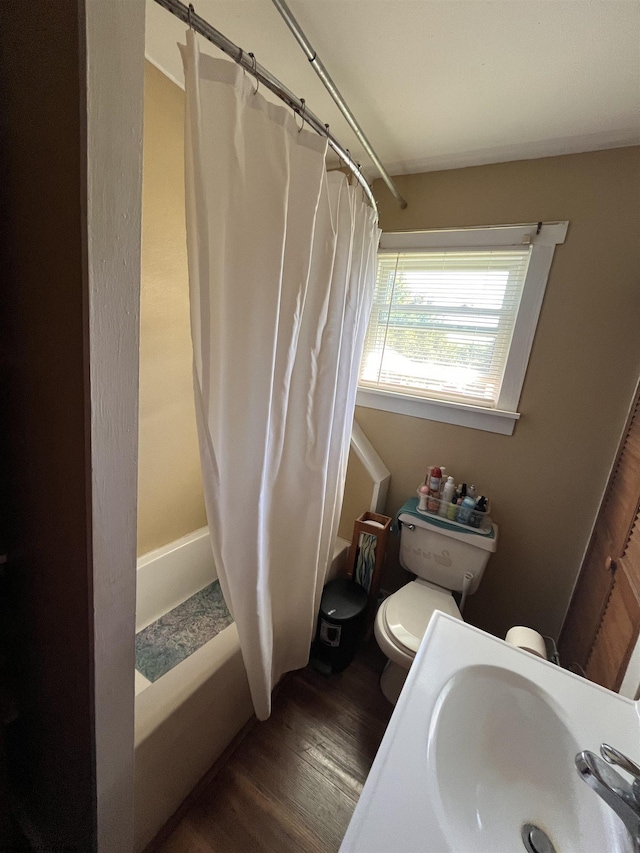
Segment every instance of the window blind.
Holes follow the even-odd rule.
[[[379,253],[376,288],[360,372],[360,386],[496,408],[529,263],[531,248],[523,246],[508,249],[389,252]]]

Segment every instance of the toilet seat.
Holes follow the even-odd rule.
[[[434,611],[440,610],[462,620],[462,617],[453,597],[452,593],[429,584],[425,580],[418,579],[404,586],[386,599],[379,608],[374,627],[376,638],[381,648],[389,659],[408,670],[413,661]]]

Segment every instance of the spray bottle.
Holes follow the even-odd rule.
[[[427,503],[428,511],[437,513],[439,508],[439,499],[441,482],[442,478],[441,469],[436,465],[431,471],[429,482],[429,495]]]
[[[438,514],[443,517],[448,516],[449,504],[453,499],[455,492],[455,482],[453,477],[449,476],[443,488],[441,498]]]

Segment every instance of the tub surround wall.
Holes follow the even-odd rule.
[[[145,75],[142,222],[142,252],[138,517],[138,555],[171,542],[206,524],[197,440],[192,384],[192,353],[190,336],[184,195],[184,92],[147,61]]]
[[[347,472],[339,530],[339,536],[351,542],[353,534],[354,522],[361,514],[370,509],[372,497],[372,480],[364,465],[351,447],[349,454]]]
[[[207,527],[204,527],[179,539],[138,558],[137,565],[137,595],[136,634],[215,580],[217,576]]]
[[[391,514],[414,492],[427,464],[442,463],[457,478],[477,483],[492,499],[495,519],[500,526],[500,546],[490,561],[480,590],[467,601],[465,619],[502,636],[512,624],[527,624],[546,634],[558,635],[622,430],[640,368],[640,302],[637,279],[640,266],[640,147],[597,152],[397,177],[398,188],[409,203],[405,211],[400,210],[380,180],[375,185],[383,231],[490,225],[566,219],[570,221],[566,243],[557,247],[519,406],[522,416],[511,437],[359,407],[355,417],[392,474],[386,513]],[[398,566],[384,582],[392,588],[407,579]]]

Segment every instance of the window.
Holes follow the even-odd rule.
[[[360,372],[357,404],[511,434],[518,416],[517,407],[555,245],[564,241],[568,222],[449,231],[409,232],[382,235],[375,293]]]

